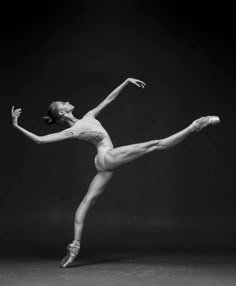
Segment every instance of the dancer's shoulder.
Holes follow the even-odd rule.
[[[83,118],[86,117],[91,117],[95,118],[94,112],[91,110],[90,111],[86,113],[83,117]]]

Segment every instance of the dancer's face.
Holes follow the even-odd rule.
[[[74,106],[68,102],[58,101],[57,103],[59,115],[61,111],[61,114],[72,112],[74,110]]]

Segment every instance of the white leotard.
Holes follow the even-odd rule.
[[[109,135],[107,132],[98,120],[93,116],[92,112],[87,112],[89,113],[85,114],[83,118],[79,120],[70,128],[68,128],[68,131],[72,131],[75,138],[87,141],[93,144],[97,149],[101,147],[109,147],[113,148],[113,144]]]

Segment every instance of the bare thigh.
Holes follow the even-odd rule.
[[[84,199],[84,201],[94,202],[97,198],[99,196],[103,193],[108,183],[112,177],[113,176],[113,172],[109,171],[104,171],[106,172],[98,172],[91,182],[87,193]]]
[[[137,159],[145,155],[146,154],[156,150],[161,149],[160,145],[159,144],[160,140],[151,140],[151,141],[124,146],[112,149],[107,151],[104,156],[104,160],[106,168],[106,170],[112,170],[132,161]]]
[[[99,173],[100,172],[108,171],[106,164],[105,158],[105,154],[108,153],[106,152],[113,149],[113,146],[104,146],[106,147],[102,147],[98,149],[97,156],[96,154],[94,161],[95,167]]]

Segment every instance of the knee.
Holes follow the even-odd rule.
[[[93,196],[87,196],[89,197],[85,197],[81,203],[75,214],[75,223],[78,225],[83,225],[84,221],[85,218],[87,213],[90,208],[91,207],[95,204],[97,197]]]
[[[152,142],[151,140],[151,145],[148,146],[148,152],[154,151],[157,150],[162,150],[166,148],[165,144],[164,144],[163,140],[153,140]]]
[[[167,147],[164,141],[162,140],[156,140],[157,142],[156,141],[156,146],[158,150],[163,150],[167,148]]]
[[[91,196],[86,196],[84,202],[88,207],[94,205],[98,197],[98,195],[95,196],[95,195]]]

